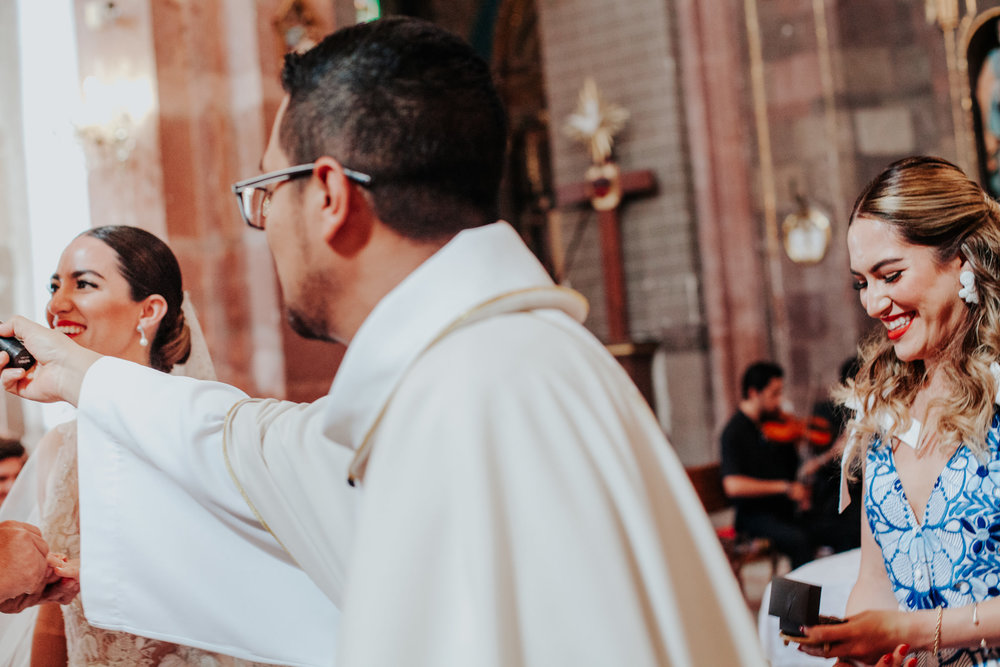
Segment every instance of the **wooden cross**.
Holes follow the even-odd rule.
[[[618,210],[627,197],[649,194],[655,191],[656,183],[652,170],[640,170],[620,174],[622,202],[610,210],[598,211],[600,243],[608,326],[608,343],[612,344],[629,342],[627,304],[622,250],[620,222]],[[557,187],[557,205],[561,208],[589,206],[591,201],[592,187],[586,180]]]

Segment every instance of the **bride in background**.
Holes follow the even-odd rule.
[[[49,286],[51,297],[47,307],[48,324],[88,349],[169,372],[188,361],[186,374],[208,379],[214,375],[196,323],[192,328],[186,321],[180,268],[174,255],[163,241],[142,229],[125,226],[107,226],[88,230],[74,239],[64,251]],[[60,665],[116,667],[153,665],[219,667],[257,664],[231,657],[91,626],[86,620],[79,596],[67,605],[49,604],[40,606],[31,641],[31,665],[49,667]],[[76,424],[74,420],[51,429],[40,442],[23,488],[37,487],[37,520],[52,551],[63,553],[72,561],[80,555],[79,504],[76,456]],[[27,665],[22,635],[17,661],[0,646],[0,659],[5,664]],[[191,358],[193,337],[202,360],[196,364]],[[2,644],[10,646],[14,641],[5,630]],[[25,506],[24,489],[15,504]]]

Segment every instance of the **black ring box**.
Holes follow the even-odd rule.
[[[791,636],[803,636],[801,628],[805,626],[812,626],[820,623],[819,610],[821,591],[822,587],[782,577],[778,577],[772,580],[768,614],[778,616],[781,633]]]

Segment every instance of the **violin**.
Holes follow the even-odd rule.
[[[781,412],[761,422],[761,430],[764,436],[768,441],[779,444],[795,444],[801,439],[804,433],[804,422],[787,413]]]
[[[832,426],[827,419],[817,416],[812,416],[802,419],[786,413],[781,413],[774,417],[766,420],[761,425],[762,434],[769,441],[780,444],[796,444],[804,438],[807,444],[813,447],[822,448],[830,445],[833,440]]]

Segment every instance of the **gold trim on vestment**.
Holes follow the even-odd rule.
[[[524,296],[531,296],[547,293],[564,297],[577,302],[578,309],[574,308],[569,314],[582,322],[589,308],[589,303],[580,293],[568,288],[557,286],[547,286],[516,290],[504,293],[487,300],[469,309],[454,320],[442,331],[414,358],[414,362],[445,337],[463,325],[475,320],[478,315],[488,314],[489,308],[501,302]],[[387,410],[396,388],[384,403],[379,413],[366,433],[349,468],[348,482],[352,487],[363,477],[371,449],[371,438]],[[527,309],[514,309],[506,312],[517,312],[521,310],[536,310],[538,305]],[[396,387],[403,383],[401,377]]]
[[[224,420],[222,437],[223,441],[223,453],[226,466],[230,476],[244,500],[260,524],[277,542],[282,549],[295,561],[294,557],[273,531],[254,505],[234,471],[229,455],[228,446],[228,436],[231,420],[237,410],[245,404],[259,399],[245,398],[233,405],[227,413]]]

